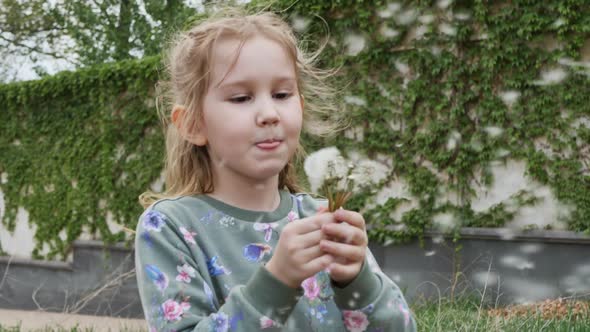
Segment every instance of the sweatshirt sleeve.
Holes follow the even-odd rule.
[[[333,286],[335,303],[342,310],[342,318],[345,326],[350,329],[365,324],[373,329],[387,331],[417,331],[416,323],[399,287],[385,274],[379,268],[371,252],[367,248],[367,256],[359,273],[355,279],[343,288]]]
[[[137,229],[135,243],[135,262],[139,293],[145,315],[150,331],[256,331],[263,328],[267,331],[278,331],[290,315],[301,293],[300,289],[292,289],[280,282],[262,266],[258,268],[246,284],[234,287],[225,299],[220,298],[213,285],[209,271],[218,268],[203,258],[205,254],[198,254],[199,242],[194,238],[196,234],[177,224],[166,215],[154,209],[149,209],[141,216]]]

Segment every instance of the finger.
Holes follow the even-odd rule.
[[[339,209],[334,212],[334,216],[338,221],[342,221],[346,222],[352,226],[365,230],[365,222],[363,217],[360,213],[353,211],[343,209]]]
[[[317,230],[304,234],[300,235],[297,240],[302,250],[310,247],[319,245],[320,240],[327,237],[321,229],[317,229]]]
[[[322,225],[322,230],[328,238],[336,238],[342,242],[347,243],[360,245],[364,245],[367,243],[365,231],[355,227],[353,227],[344,222],[340,223],[337,223]]]
[[[297,255],[298,257],[298,261],[302,262],[305,264],[319,257],[326,255],[326,251],[325,253],[320,247],[319,243],[314,246],[304,249],[300,250]]]
[[[325,254],[319,257],[318,257],[303,265],[303,268],[308,271],[312,274],[315,274],[321,271],[326,269],[334,260],[334,256],[327,254]]]
[[[288,229],[292,234],[297,235],[304,234],[315,231],[321,229],[322,223],[318,222],[314,217],[308,217],[301,219],[295,220],[286,225],[284,231]]]
[[[316,230],[321,228],[325,224],[335,223],[336,219],[334,217],[332,213],[324,213],[294,221],[287,225],[289,227],[293,227],[295,234],[305,234]]]
[[[364,260],[365,254],[364,247],[326,240],[322,240],[320,243],[321,250],[332,255],[340,257],[344,257],[355,262]]]

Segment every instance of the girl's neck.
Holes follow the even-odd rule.
[[[225,203],[242,209],[256,211],[263,211],[268,212],[276,210],[280,204],[280,194],[278,188],[278,175],[263,182],[251,182],[241,181],[237,183],[231,179],[227,179],[219,181],[215,181],[214,186],[214,191],[208,195]]]

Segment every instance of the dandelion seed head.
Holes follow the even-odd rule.
[[[347,163],[342,157],[339,150],[335,147],[328,147],[312,153],[308,156],[304,162],[304,170],[308,178],[312,192],[317,192],[317,191],[328,177],[335,176],[345,177],[348,171]]]

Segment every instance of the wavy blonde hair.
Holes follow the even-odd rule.
[[[295,65],[298,87],[301,94],[305,96],[305,105],[303,115],[303,130],[311,134],[324,136],[340,128],[341,122],[335,115],[339,112],[333,101],[335,97],[335,90],[327,84],[327,79],[335,74],[337,70],[321,70],[314,66],[325,44],[312,54],[308,54],[298,45],[298,41],[289,25],[279,16],[270,12],[246,13],[244,9],[234,8],[220,9],[186,31],[176,34],[171,40],[170,47],[164,59],[167,79],[158,83],[158,112],[165,130],[166,141],[165,180],[165,190],[162,194],[147,190],[139,196],[140,203],[145,207],[162,198],[209,193],[214,190],[213,183],[212,163],[206,146],[197,146],[186,140],[171,120],[173,105],[181,105],[185,110],[183,125],[196,126],[202,118],[202,102],[210,84],[210,70],[213,60],[212,51],[217,41],[223,38],[230,38],[239,40],[241,46],[250,38],[261,35],[278,43],[287,50]],[[295,161],[305,155],[302,147],[299,143],[296,151],[289,161],[279,174],[279,189],[286,189],[292,192],[302,191],[298,185],[294,165]]]

